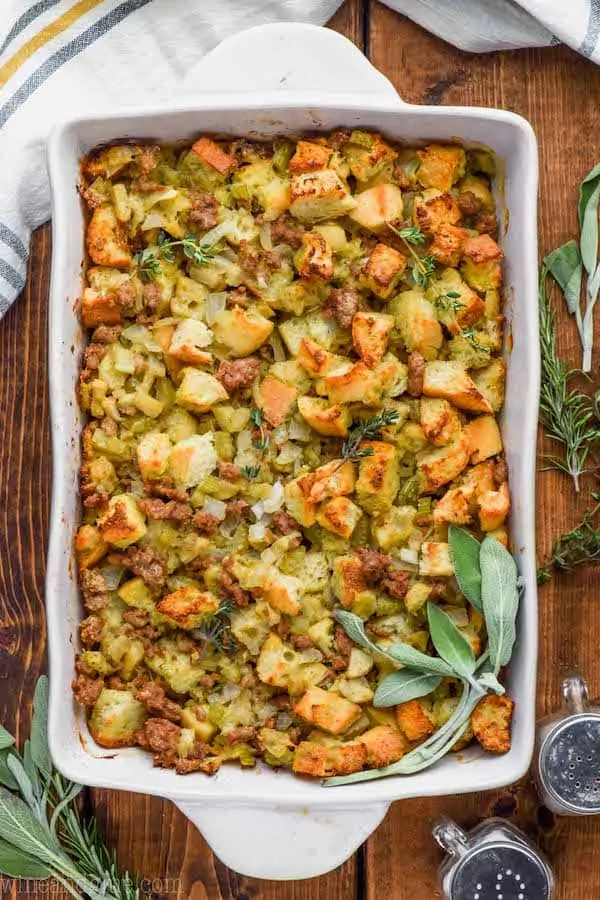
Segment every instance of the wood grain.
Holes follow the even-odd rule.
[[[307,882],[281,883],[244,879],[216,861],[197,832],[170,803],[138,795],[97,790],[88,792],[85,805],[96,814],[122,865],[145,876],[145,895],[196,900],[425,900],[438,896],[434,872],[440,857],[430,837],[431,823],[444,811],[468,827],[490,814],[506,815],[524,827],[548,852],[559,877],[558,900],[582,900],[596,895],[600,877],[600,860],[594,852],[600,840],[600,819],[559,820],[538,806],[529,780],[508,790],[466,797],[418,800],[395,803],[382,826],[356,857],[330,876]],[[600,70],[563,47],[476,56],[455,50],[373,0],[353,0],[344,4],[330,24],[362,47],[408,102],[498,106],[521,113],[534,124],[540,145],[540,250],[546,252],[572,235],[576,225],[576,188],[583,175],[597,161],[595,137],[599,126]],[[47,302],[50,267],[50,228],[45,226],[33,238],[27,290],[0,325],[0,423],[3,451],[0,461],[0,713],[5,724],[23,737],[28,733],[34,682],[45,665],[45,627],[42,601],[50,486],[50,454],[46,370]],[[600,694],[600,662],[596,648],[600,616],[595,572],[583,571],[571,578],[559,579],[541,591],[541,648],[538,703],[540,714],[558,706],[560,668],[577,664],[585,671],[594,692]],[[538,482],[538,532],[540,553],[549,550],[553,537],[581,516],[591,485],[577,502],[565,478],[541,473]],[[577,364],[580,350],[574,327],[560,308],[560,345],[565,356]],[[14,885],[10,893],[2,887],[2,896],[23,897],[25,893]],[[26,897],[45,896],[47,891],[30,889]]]

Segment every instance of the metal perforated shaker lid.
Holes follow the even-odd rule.
[[[579,674],[563,680],[563,695],[567,710],[571,715],[559,722],[546,736],[540,748],[538,765],[539,775],[543,788],[559,803],[573,812],[592,814],[600,812],[600,714],[588,709],[587,686],[584,678]]]
[[[449,900],[549,900],[552,894],[553,876],[548,864],[523,834],[507,822],[494,827],[492,819],[468,835],[451,820],[443,819],[434,827],[434,838],[450,854],[455,857],[455,863],[446,863],[445,887]]]

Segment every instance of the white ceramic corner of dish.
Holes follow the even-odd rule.
[[[230,867],[249,876],[277,879],[300,879],[321,874],[343,863],[380,823],[393,799],[491,789],[516,781],[527,770],[533,749],[537,629],[534,529],[534,488],[539,362],[537,325],[536,144],[530,125],[518,116],[496,110],[414,107],[403,104],[392,86],[349,41],[332,31],[302,24],[259,26],[228,39],[202,60],[186,81],[192,96],[187,105],[132,110],[109,116],[93,116],[58,127],[49,142],[49,164],[52,184],[54,236],[50,308],[50,387],[53,445],[53,499],[46,588],[51,678],[49,736],[54,762],[67,777],[90,785],[145,792],[172,799],[200,829],[214,851]],[[509,691],[517,701],[512,750],[506,756],[494,758],[473,751],[445,759],[431,770],[406,778],[395,778],[332,789],[258,766],[254,772],[225,767],[213,778],[177,776],[173,771],[153,769],[149,756],[135,748],[109,754],[92,743],[82,712],[73,705],[70,689],[80,610],[72,559],[72,539],[78,516],[77,489],[81,419],[74,399],[79,352],[85,340],[72,309],[80,289],[83,216],[75,190],[79,158],[96,144],[124,137],[173,140],[206,131],[253,136],[330,129],[341,126],[375,128],[403,140],[458,139],[490,146],[506,163],[504,197],[511,216],[503,241],[506,254],[507,313],[513,341],[508,370],[504,431],[514,504],[510,532],[527,588],[519,622],[519,637],[509,676]],[[198,94],[195,84],[211,85],[211,94]]]

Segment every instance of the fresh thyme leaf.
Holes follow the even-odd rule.
[[[546,468],[557,468],[572,477],[576,493],[580,491],[580,476],[586,471],[586,464],[594,442],[600,438],[600,424],[594,414],[593,403],[587,395],[575,389],[570,390],[570,381],[575,373],[561,362],[557,354],[555,321],[546,290],[548,271],[545,262],[542,266],[539,289],[539,312],[541,359],[540,415],[542,423],[549,437],[563,445],[563,458],[554,457],[547,461]]]
[[[461,332],[461,336],[467,340],[470,343],[474,350],[489,354],[491,352],[491,348],[481,343],[479,339],[478,334],[474,329],[466,329]]]
[[[365,440],[377,437],[381,429],[386,426],[396,423],[399,417],[398,411],[390,409],[384,409],[381,413],[370,419],[359,422],[350,432],[346,440],[342,446],[342,456],[344,460],[349,460],[353,461],[373,455],[373,448],[369,447],[363,448],[360,447],[361,442]]]
[[[433,274],[435,270],[435,258],[431,255],[427,255],[424,257],[418,259],[420,260],[414,262],[412,270],[413,278],[415,282],[418,286],[425,287],[427,286],[430,278]]]
[[[439,309],[445,312],[452,312],[456,314],[466,306],[460,299],[461,295],[457,292],[453,291],[449,291],[439,295],[433,301],[435,306]]]
[[[261,466],[244,466],[240,469],[241,473],[246,479],[251,480],[257,477],[261,470]]]
[[[554,543],[550,557],[543,562],[537,573],[538,583],[543,584],[550,580],[553,570],[564,572],[569,572],[579,565],[591,564],[596,565],[600,564],[600,531],[595,528],[592,519],[598,507],[591,511],[586,511],[581,521],[572,529],[558,538]]]
[[[213,245],[203,244],[201,239],[193,233],[187,233],[181,240],[171,239],[165,232],[161,231],[157,239],[158,250],[156,254],[147,248],[134,256],[134,260],[137,266],[139,275],[142,281],[147,282],[155,280],[160,274],[162,270],[159,260],[161,258],[171,262],[175,260],[174,249],[180,247],[184,256],[192,261],[197,265],[204,265],[215,257],[216,250]]]
[[[142,281],[146,283],[153,281],[159,276],[162,270],[158,259],[150,250],[146,249],[139,253],[135,254],[134,258],[138,271],[139,276]]]
[[[435,270],[435,258],[430,254],[423,257],[419,256],[414,249],[413,245],[419,245],[425,243],[426,237],[417,226],[398,228],[396,223],[387,221],[386,225],[397,237],[401,239],[409,252],[413,260],[412,269],[413,280],[419,286],[426,287],[431,276]]]
[[[386,223],[392,232],[406,243],[410,245],[419,245],[425,243],[426,237],[418,226],[411,226],[399,227],[396,223],[388,222]]]
[[[250,419],[253,425],[257,428],[263,427],[262,426],[263,421],[262,416],[262,411],[255,407],[251,409],[250,415]]]
[[[263,453],[268,449],[269,443],[269,438],[264,427],[262,411],[257,408],[252,408],[250,414],[250,419],[254,427],[259,430],[260,434],[258,438],[255,438],[252,442],[253,448],[262,453]]]

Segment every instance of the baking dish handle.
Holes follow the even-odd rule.
[[[226,92],[230,93],[295,94],[336,94],[351,95],[353,103],[364,97],[364,105],[375,95],[397,105],[405,106],[391,82],[377,70],[351,41],[331,29],[300,23],[278,23],[255,26],[225,39],[202,59],[188,74],[183,83],[183,90],[197,95],[199,87],[210,94]]]
[[[217,857],[228,867],[241,874],[251,877],[274,880],[294,880],[315,877],[331,871],[346,861],[377,827],[383,819],[389,807],[387,803],[371,804],[359,807],[338,809],[326,807],[319,811],[310,811],[305,808],[264,808],[234,805],[217,806],[178,800],[176,805],[199,830]]]

